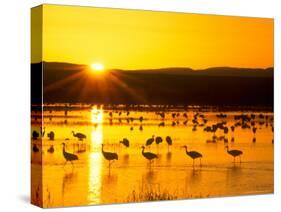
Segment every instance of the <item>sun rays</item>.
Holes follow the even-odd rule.
[[[144,104],[147,102],[145,97],[139,89],[136,90],[131,88],[131,87],[127,82],[129,77],[132,84],[138,84],[139,80],[129,74],[117,71],[117,70],[105,70],[103,64],[95,63],[78,70],[72,70],[73,72],[69,76],[58,79],[55,83],[49,84],[46,82],[46,87],[44,93],[46,97],[54,95],[58,89],[65,94],[66,97],[74,92],[79,90],[75,98],[80,101],[89,101],[89,102],[98,100],[106,103],[110,103],[112,101],[117,101],[121,103],[126,100],[127,97],[133,98],[136,103],[140,103]],[[126,95],[121,98],[120,96],[116,100],[117,96],[118,96],[116,92],[121,89]],[[63,89],[67,87],[72,89],[66,91]]]

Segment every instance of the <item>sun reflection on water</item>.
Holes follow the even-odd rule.
[[[89,180],[88,178],[89,192],[88,199],[90,203],[100,203],[101,197],[101,189],[102,167],[102,156],[100,152],[101,145],[103,142],[103,130],[102,126],[103,120],[103,109],[96,106],[94,106],[91,111],[91,122],[96,125],[92,128],[91,135],[91,151],[89,155]]]
[[[96,105],[92,107],[91,114],[91,122],[94,124],[102,124],[103,122],[103,110],[102,105],[98,110],[98,108]]]

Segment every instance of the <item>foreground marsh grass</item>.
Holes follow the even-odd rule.
[[[162,188],[160,184],[147,184],[143,183],[140,187],[138,191],[134,190],[128,195],[127,201],[130,202],[138,202],[151,201],[172,200],[179,200],[184,198],[182,197],[189,198],[205,198],[209,197],[209,195],[205,195],[199,194],[198,195],[194,194],[188,194],[188,192],[183,188],[174,190],[164,189]]]

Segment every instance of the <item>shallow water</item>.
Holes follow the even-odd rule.
[[[214,134],[218,137],[224,135],[228,140],[229,148],[243,151],[240,164],[238,157],[233,163],[233,158],[226,152],[224,140],[211,141],[214,133],[202,131],[205,127],[226,120],[228,128],[236,123],[234,116],[243,112],[226,112],[227,118],[216,118],[217,112],[203,112],[208,122],[203,126],[196,126],[196,131],[192,130],[194,125],[192,121],[195,111],[166,111],[164,119],[154,112],[144,111],[130,111],[129,115],[124,111],[119,115],[120,110],[97,109],[94,105],[92,110],[85,109],[69,111],[65,115],[64,111],[44,111],[44,118],[43,122],[46,129],[41,146],[39,140],[31,141],[39,146],[39,153],[32,152],[32,167],[33,171],[32,194],[33,201],[42,200],[44,207],[51,207],[129,202],[159,199],[178,199],[204,197],[273,193],[274,152],[272,121],[265,121],[256,116],[255,120],[257,129],[255,144],[252,140],[254,135],[251,129],[244,129],[236,127],[234,133],[230,130],[226,135],[220,129]],[[153,135],[163,137],[163,142],[157,146],[155,142],[144,150],[157,154],[158,158],[151,165],[143,156],[141,146]],[[66,143],[66,151],[77,155],[80,159],[72,165],[69,161],[66,165],[62,152],[62,142]],[[113,162],[110,167],[101,152],[101,143],[106,151],[118,153],[119,160]],[[187,146],[189,150],[199,151],[203,155],[201,167],[199,160],[195,160],[194,166],[191,158],[186,155],[183,145]],[[36,179],[40,177],[40,158],[41,152],[43,163],[43,179],[42,196],[36,192],[40,186],[40,180]],[[72,135],[72,130],[83,133],[88,137],[84,140],[80,141]],[[118,142],[126,137],[131,143],[128,149]],[[51,131],[55,132],[55,141],[48,140],[47,134]],[[165,140],[165,136],[171,136],[173,143],[169,148]],[[54,145],[54,153],[48,153],[49,145]],[[39,132],[39,126],[34,121],[33,128]],[[179,113],[179,117],[172,118],[172,113]],[[274,114],[263,112],[270,119]],[[261,114],[250,111],[242,114]],[[130,117],[134,118],[133,122],[126,120]],[[140,115],[144,119],[141,124],[139,119]],[[160,122],[165,122],[165,126],[159,126]],[[109,114],[113,111],[112,122]],[[189,118],[182,117],[185,112]],[[203,119],[198,118],[200,125]],[[142,124],[143,129],[139,130]],[[234,137],[234,142],[230,141]],[[188,120],[186,125],[183,123]]]

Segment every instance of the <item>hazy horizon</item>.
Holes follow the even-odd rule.
[[[273,66],[261,67],[252,67],[240,66],[242,67],[235,66],[223,65],[219,66],[211,66],[199,68],[194,68],[190,66],[169,66],[171,67],[166,66],[151,68],[147,67],[149,68],[132,69],[128,69],[114,68],[115,67],[108,69],[109,68],[105,68],[105,70],[120,70],[129,71],[146,70],[150,70],[167,69],[171,69],[175,68],[182,69],[190,69],[194,71],[207,70],[207,69],[218,68],[224,68],[243,69],[255,69],[257,70],[262,69],[260,70],[274,69],[274,64]],[[40,62],[31,62],[31,64],[45,63],[62,64],[72,65],[83,66],[90,66],[91,64],[74,63],[63,61],[42,61]]]

